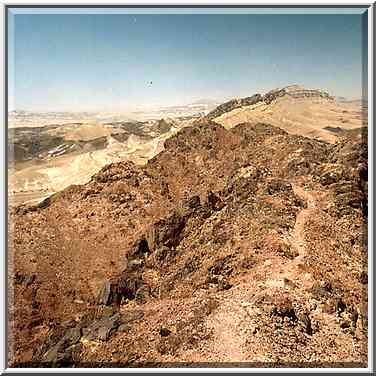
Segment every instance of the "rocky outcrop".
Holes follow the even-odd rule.
[[[263,96],[259,94],[255,94],[254,96],[236,99],[233,99],[220,105],[208,114],[206,116],[207,119],[213,119],[221,115],[234,109],[255,104],[261,101],[262,101]]]
[[[49,364],[76,366],[98,362],[128,365],[137,361],[144,365],[148,362],[179,361],[195,354],[199,359],[223,359],[211,349],[225,349],[231,355],[241,348],[246,358],[268,355],[279,366],[291,358],[297,362],[320,359],[363,361],[366,357],[366,302],[367,275],[364,271],[367,254],[363,239],[366,223],[365,205],[368,168],[364,140],[357,137],[343,140],[335,145],[294,135],[267,124],[242,124],[228,130],[215,123],[205,122],[196,126],[185,128],[166,141],[164,150],[142,168],[128,162],[114,163],[100,170],[87,184],[67,189],[33,210],[15,210],[11,214],[15,229],[9,234],[13,258],[14,310],[9,314],[14,337],[13,364],[43,361]],[[239,338],[245,339],[239,348],[235,347]],[[240,314],[245,308],[248,312],[245,317]]]
[[[99,294],[98,303],[104,305],[114,305],[119,307],[123,300],[134,300],[139,290],[144,287],[144,283],[141,276],[137,273],[131,272],[127,270],[120,275],[120,276],[112,278],[111,280],[105,281],[101,289]]]
[[[168,122],[164,119],[162,119],[157,122],[156,126],[155,126],[159,133],[165,133],[171,130],[172,124]]]

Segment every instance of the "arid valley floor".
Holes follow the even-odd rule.
[[[209,108],[203,113],[141,120],[115,119],[98,123],[86,118],[67,122],[25,125],[22,121],[9,128],[10,155],[9,178],[9,359],[13,366],[103,367],[224,366],[269,367],[366,367],[368,350],[367,253],[368,180],[367,109],[361,103],[340,101],[323,91],[291,86],[286,88],[231,101]]]

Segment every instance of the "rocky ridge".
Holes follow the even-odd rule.
[[[330,96],[327,92],[317,89],[307,89],[298,85],[292,85],[279,89],[275,89],[270,91],[263,95],[259,94],[256,94],[250,97],[240,98],[231,100],[222,104],[206,115],[206,118],[212,120],[218,117],[227,112],[229,112],[237,108],[253,105],[260,103],[270,104],[271,103],[279,98],[285,97],[290,97],[295,99],[310,98],[316,98],[333,101],[334,97]]]
[[[195,126],[187,127],[166,141],[164,150],[141,168],[130,162],[113,163],[103,168],[85,185],[69,187],[34,206],[22,205],[12,210],[9,243],[11,263],[9,272],[10,300],[10,359],[14,366],[134,366],[193,365],[211,366],[218,364],[256,366],[344,366],[348,365],[365,366],[367,362],[367,251],[365,238],[367,218],[367,146],[364,137],[356,133],[347,134],[335,145],[287,133],[279,128],[264,124],[242,124],[228,130],[209,120]]]

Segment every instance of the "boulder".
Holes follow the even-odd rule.
[[[111,303],[111,285],[110,281],[105,281],[103,284],[99,294],[98,303],[100,304],[107,305]]]
[[[94,340],[107,341],[110,337],[117,329],[120,325],[122,321],[120,315],[116,314],[114,316],[102,318],[98,320],[93,321],[89,326],[83,329],[83,337],[87,340]]]
[[[296,315],[295,310],[293,306],[291,301],[287,298],[283,298],[280,300],[276,301],[272,310],[272,316],[276,316],[282,318],[282,319],[286,318],[293,322],[299,321]]]
[[[292,185],[287,181],[280,179],[272,179],[267,183],[267,187],[266,189],[268,193],[272,195],[278,193],[282,193],[290,195],[294,195]]]
[[[69,345],[73,345],[78,343],[81,337],[82,333],[80,328],[78,327],[74,327],[76,328],[72,328],[68,329],[63,338],[62,341],[64,341],[64,343]]]
[[[319,178],[319,182],[323,185],[325,186],[330,185],[334,183],[336,183],[343,179],[345,174],[344,167],[340,165],[336,164],[324,164],[321,168],[321,174]]]
[[[130,328],[131,327],[127,324],[123,324],[119,326],[117,330],[119,332],[129,332]]]
[[[300,322],[305,333],[309,335],[312,335],[313,332],[312,327],[311,319],[308,313],[307,312],[303,312],[299,317],[299,322]]]
[[[207,204],[211,210],[218,211],[222,209],[225,205],[225,204],[221,199],[221,198],[211,191],[210,190],[207,194]]]
[[[82,346],[77,342],[79,342],[82,334],[80,328],[76,327],[67,330],[65,334],[55,345],[48,349],[42,358],[42,362],[48,363],[54,366],[69,366],[74,363],[74,355],[80,352]]]
[[[135,299],[137,302],[142,304],[145,303],[148,298],[150,298],[151,294],[150,286],[144,285],[138,289],[135,295]]]
[[[110,280],[105,281],[100,291],[99,296],[98,303],[102,305],[111,305],[120,306],[123,299],[134,300],[137,291],[140,287],[144,285],[141,277],[136,273],[131,273],[126,270],[124,273],[117,277]]]
[[[159,333],[161,337],[166,337],[170,335],[172,333],[171,330],[168,329],[164,327],[160,328],[160,329]]]

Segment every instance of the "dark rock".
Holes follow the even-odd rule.
[[[112,327],[104,326],[99,328],[97,334],[97,338],[102,341],[107,341],[110,336],[111,332],[113,329]]]
[[[308,313],[305,312],[300,315],[300,320],[302,324],[304,330],[308,335],[312,335],[313,331],[312,329],[312,325],[310,317],[308,314]]]
[[[303,175],[307,175],[311,173],[312,168],[311,164],[308,160],[304,159],[293,159],[288,163],[287,167],[287,171],[288,171],[290,175],[300,176]]]
[[[354,306],[352,311],[351,318],[351,319],[353,327],[356,328],[357,326],[357,322],[359,317],[357,309]]]
[[[131,272],[135,272],[141,270],[145,263],[143,259],[133,259],[129,261],[127,265],[127,270]]]
[[[346,211],[347,207],[353,208],[356,209],[361,208],[363,203],[363,195],[361,191],[357,190],[357,191],[350,192],[337,195],[336,199],[335,200],[336,206],[339,210]]]
[[[233,255],[229,255],[216,261],[213,266],[209,268],[209,271],[212,276],[220,276],[218,275],[225,276],[230,276],[232,273],[234,268],[232,264],[234,257]]]
[[[346,320],[342,320],[340,324],[340,326],[343,330],[344,329],[350,328],[351,324],[350,321]]]
[[[99,295],[99,304],[108,305],[115,305],[119,307],[123,299],[134,300],[136,292],[140,287],[144,285],[142,280],[137,273],[132,273],[125,271],[124,273],[117,277],[105,282],[103,286]]]
[[[156,251],[154,253],[154,258],[158,261],[162,261],[168,258],[168,256],[172,253],[173,253],[171,249],[170,248],[165,246],[161,246],[160,248],[156,249]]]
[[[150,287],[145,285],[138,289],[135,296],[135,300],[140,303],[145,303],[148,298],[149,298],[151,294]]]
[[[330,188],[334,191],[335,195],[338,195],[347,193],[347,194],[352,192],[356,190],[358,190],[358,186],[353,182],[347,181],[341,181],[337,183],[331,185]]]
[[[286,95],[286,91],[283,89],[275,89],[270,91],[263,96],[263,101],[268,104],[272,103],[273,101],[279,97]]]
[[[259,102],[263,102],[269,104],[276,100],[277,98],[285,96],[289,96],[295,98],[308,98],[315,97],[319,98],[332,99],[329,94],[323,91],[319,90],[311,90],[295,87],[294,85],[282,89],[278,89],[272,90],[263,95],[259,94],[255,94],[250,97],[236,99],[232,99],[229,101],[220,105],[206,115],[206,119],[212,120],[225,113],[233,110],[240,107],[249,106],[255,104]]]
[[[132,178],[137,178],[139,171],[132,161],[126,161],[124,162],[112,163],[104,167],[96,174],[92,176],[91,180],[102,184],[108,182],[113,182],[124,179],[128,180]]]
[[[122,322],[122,315],[120,313],[116,313],[116,314],[112,316],[109,318],[109,322],[111,323],[113,327],[115,327],[119,326]]]
[[[314,297],[319,299],[326,298],[330,297],[333,293],[334,291],[332,286],[330,282],[327,281],[323,282],[318,281],[314,283],[314,284],[310,290],[312,294]]]
[[[117,330],[119,332],[129,332],[130,328],[131,327],[127,324],[123,324],[119,326]]]
[[[270,181],[269,181],[267,185],[267,191],[269,194],[273,194],[281,192],[289,194],[293,194],[292,184],[288,182],[281,179],[274,179]]]
[[[159,120],[156,126],[156,128],[160,133],[164,133],[168,132],[171,128],[171,124],[169,124],[166,120],[162,119],[160,120]]]
[[[211,210],[218,211],[222,209],[225,205],[225,204],[216,194],[211,191],[209,191],[207,195],[207,203]]]
[[[148,247],[150,251],[150,252],[154,252],[156,250],[158,243],[156,238],[157,234],[157,229],[155,225],[148,229],[144,239],[147,241]]]
[[[217,285],[217,288],[219,291],[224,290],[229,290],[232,286],[227,280],[226,278],[221,275],[210,275],[206,278],[205,283],[206,287],[210,286],[211,285]]]
[[[333,165],[323,173],[321,175],[319,179],[320,183],[325,186],[330,185],[334,183],[336,183],[343,179],[345,173],[343,167],[339,165]]]
[[[116,331],[116,330],[122,322],[120,314],[115,314],[114,316],[93,321],[87,328],[83,329],[83,336],[88,340],[96,340],[107,341],[110,337],[112,333]]]
[[[74,362],[75,362],[76,359],[74,358],[77,358],[79,353],[80,353],[82,347],[83,346],[79,343],[76,344],[69,347],[65,350],[65,360],[69,361],[68,362],[68,364]]]
[[[75,320],[73,319],[68,319],[70,320],[66,320],[62,322],[61,321],[61,326],[64,328],[71,328],[75,326],[77,324]]]
[[[199,208],[201,204],[200,203],[200,197],[196,195],[191,197],[190,198],[183,202],[183,206],[189,209],[194,209]]]
[[[26,286],[27,287],[31,285],[35,280],[36,276],[33,274],[29,276],[21,274],[22,273],[16,272],[14,279],[16,284],[22,284]]]
[[[368,284],[368,275],[367,273],[363,271],[360,275],[359,278],[360,283],[364,284]]]
[[[16,272],[14,278],[15,283],[18,284],[22,284],[24,282],[25,278],[26,277],[22,274],[18,272]]]
[[[226,198],[232,197],[235,202],[239,202],[249,197],[254,194],[257,189],[257,178],[254,177],[247,174],[244,176],[240,176],[236,175],[230,177],[227,182],[227,185],[225,190]]]
[[[291,301],[287,299],[283,299],[282,301],[276,302],[272,310],[272,316],[277,316],[282,318],[287,318],[291,321],[294,322],[298,321],[298,317],[297,317]]]
[[[105,281],[100,292],[99,297],[99,304],[107,305],[110,304],[111,292],[111,285],[110,281]]]
[[[174,257],[174,250],[180,243],[183,237],[183,232],[189,218],[194,215],[201,218],[210,216],[208,208],[201,205],[199,196],[195,195],[187,199],[180,202],[180,204],[173,213],[169,216],[160,220],[150,227],[146,233],[138,243],[138,249],[142,248],[143,251],[134,253],[137,254],[145,254],[150,252],[157,261],[165,260],[167,256]],[[157,252],[157,255],[153,254]]]
[[[81,330],[79,327],[75,327],[67,330],[62,340],[67,344],[69,345],[73,345],[79,342],[79,341],[81,337]]]
[[[285,277],[283,279],[284,286],[290,288],[294,289],[295,288],[297,287],[295,283],[289,279]]]
[[[179,214],[175,213],[166,219],[163,219],[158,222],[155,227],[156,233],[156,245],[160,246],[164,245],[170,248],[176,247],[180,242],[181,238],[181,234],[184,228],[186,223],[186,219]]]
[[[149,253],[150,253],[150,250],[149,245],[147,239],[143,238],[136,242],[136,243],[134,251],[132,255],[133,257],[137,257],[139,258],[144,256]]]
[[[232,286],[225,278],[220,278],[218,281],[218,289],[221,290],[228,290],[233,287]]]
[[[337,298],[336,305],[336,311],[338,315],[340,315],[345,311],[346,307],[346,305],[344,301],[340,298],[338,300]]]
[[[214,119],[219,116],[234,109],[245,106],[249,106],[250,105],[255,104],[263,99],[262,95],[258,94],[255,94],[254,96],[237,99],[233,99],[225,103],[224,103],[217,107],[212,111],[208,114],[206,116],[207,119]]]
[[[77,341],[77,333],[75,330],[68,333],[55,345],[48,350],[47,351],[42,358],[42,361],[50,364],[54,366],[60,366],[60,367],[73,365],[74,359],[80,351],[81,346],[78,342],[80,338],[79,337]]]
[[[232,286],[227,280],[226,278],[221,275],[209,275],[206,279],[205,284],[208,285],[212,284],[217,285],[218,290],[229,290]]]
[[[161,220],[156,223],[149,229],[144,237],[147,243],[148,248],[151,253],[155,252],[159,248],[165,246],[170,248],[176,247],[179,243],[181,239],[181,233],[185,227],[186,219],[180,213],[176,212],[167,218]]]
[[[161,331],[159,332],[161,337],[165,337],[169,336],[172,332],[168,329],[163,327],[159,330]]]
[[[118,283],[117,288],[115,291],[115,300],[124,299],[132,300],[135,299],[136,293],[139,288],[145,285],[141,278],[137,275],[124,275],[119,279]]]
[[[51,348],[45,353],[43,357],[43,361],[49,363],[55,363],[58,361],[59,357],[59,350],[61,350],[62,349],[61,344],[57,344]]]
[[[299,253],[297,249],[291,246],[292,245],[284,241],[281,241],[276,244],[276,251],[283,256],[289,258],[289,259],[293,259],[299,255]]]
[[[34,274],[30,276],[27,276],[24,281],[25,286],[27,287],[32,284],[35,280],[35,276]]]

